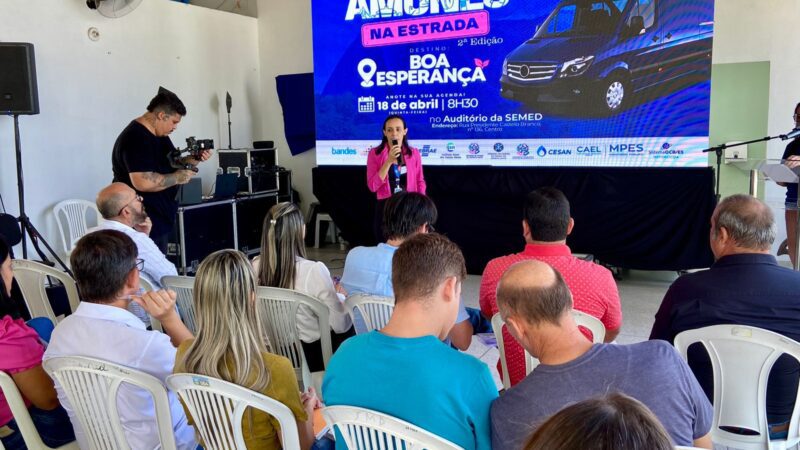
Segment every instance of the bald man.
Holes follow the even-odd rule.
[[[161,277],[169,275],[177,275],[176,267],[168,260],[149,236],[152,227],[152,223],[146,212],[142,199],[132,188],[122,182],[115,182],[101,190],[97,195],[96,204],[104,220],[98,226],[90,231],[109,229],[120,231],[129,236],[137,246],[139,259],[143,261],[143,266],[140,270],[140,275],[156,289],[161,289]]]
[[[497,450],[516,450],[523,447],[525,439],[544,420],[564,407],[589,398],[613,392],[620,392],[635,398],[650,408],[660,420],[676,445],[711,448],[710,432],[713,411],[709,402],[690,370],[672,346],[662,341],[649,341],[630,345],[592,344],[582,334],[572,317],[572,296],[560,273],[543,262],[532,260],[515,264],[506,271],[498,284],[497,303],[508,330],[527,352],[539,359],[540,364],[520,382],[495,401],[491,409],[492,432],[492,449]]]

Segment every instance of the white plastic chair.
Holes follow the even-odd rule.
[[[766,409],[766,392],[769,373],[776,360],[785,353],[800,361],[800,343],[777,333],[754,327],[735,325],[717,325],[686,331],[677,335],[674,341],[676,349],[686,361],[689,345],[700,342],[709,354],[713,370],[714,384],[714,415],[711,433],[712,441],[716,444],[738,449],[749,450],[794,448],[800,441],[798,430],[798,409],[800,405],[800,391],[795,401],[786,440],[770,440]],[[760,435],[744,435],[728,432],[719,427],[743,428],[755,431]]]
[[[132,385],[147,391],[153,399],[160,443],[163,450],[176,450],[169,403],[166,389],[160,381],[151,375],[106,361],[90,358],[73,356],[75,357],[57,357],[44,360],[43,367],[65,392],[71,406],[93,450],[130,450],[125,434],[117,406],[119,389],[123,383]]]
[[[603,343],[605,338],[606,330],[604,324],[598,318],[577,310],[572,309],[572,313],[576,323],[580,327],[585,327],[592,333],[593,339],[593,343]]]
[[[265,412],[278,420],[280,427],[282,449],[287,450],[300,450],[299,435],[294,415],[288,407],[280,402],[261,394],[232,383],[211,377],[192,374],[177,374],[167,377],[166,383],[169,389],[177,393],[185,405],[202,440],[204,450],[247,450],[242,429],[242,419],[247,408],[254,408]]]
[[[501,376],[504,388],[508,390],[511,386],[509,372],[505,355],[505,345],[502,329],[506,324],[498,312],[492,318],[491,322],[498,347],[501,365]],[[605,336],[605,327],[599,319],[579,311],[573,309],[572,314],[577,325],[585,327],[591,331],[593,336],[593,343],[603,343]],[[532,372],[539,364],[539,360],[525,351],[526,363],[526,375]]]
[[[329,227],[328,232],[331,236],[333,243],[338,243],[338,232],[337,228],[332,219],[330,215],[326,213],[317,213],[316,217],[315,228],[315,243],[314,248],[319,248],[320,244],[320,228],[322,222],[329,222]]]
[[[60,202],[53,207],[53,213],[56,219],[61,239],[67,256],[70,254],[78,240],[87,233],[87,230],[101,221],[102,217],[94,203],[86,200],[78,199],[68,199]],[[95,224],[91,224],[87,218],[94,217]]]
[[[394,306],[394,298],[358,293],[347,297],[344,304],[354,324],[358,323],[359,317],[363,321],[367,332],[383,328],[389,320],[393,312]]]
[[[497,343],[501,366],[501,379],[505,390],[510,389],[511,386],[509,372],[505,355],[505,343],[502,331],[502,328],[506,325],[500,313],[495,313],[491,319],[491,323],[495,337]],[[526,350],[526,357],[528,354]]]
[[[146,314],[148,319],[145,323],[150,325],[151,329],[156,331],[163,332],[163,328],[160,322],[155,318],[144,311],[144,309],[133,302],[131,302],[131,308],[128,309],[134,308],[140,310],[145,314]],[[140,288],[145,292],[149,292],[154,290],[153,286],[148,282],[146,278],[140,276]],[[133,313],[138,316],[139,314]]]
[[[256,303],[258,310],[258,316],[262,322],[267,336],[268,345],[273,353],[284,356],[290,360],[294,368],[302,389],[313,385],[309,368],[302,347],[297,327],[297,312],[301,305],[308,307],[317,319],[320,332],[323,362],[326,368],[332,353],[329,318],[330,312],[328,306],[315,298],[292,290],[269,287],[258,287],[256,291]]]
[[[386,414],[363,408],[348,406],[330,406],[322,409],[322,413],[327,425],[338,427],[348,449],[369,450],[415,450],[419,449],[446,450],[462,450],[459,446],[447,440],[422,429],[412,424]]]
[[[80,301],[75,281],[66,273],[35,261],[15,259],[12,263],[12,270],[21,290],[27,306],[32,317],[48,317],[54,324],[58,322],[46,293],[45,285],[48,277],[56,279],[62,283],[65,287],[71,311],[76,311]]]
[[[11,376],[0,370],[0,390],[3,394],[14,418],[24,441],[28,449],[53,449],[44,444],[31,418],[22,396]],[[56,448],[58,450],[80,450],[77,442],[73,442]],[[0,442],[0,450],[4,449],[2,442]]]
[[[161,279],[161,285],[165,288],[171,289],[175,291],[177,295],[177,302],[176,302],[181,319],[190,331],[194,334],[196,330],[196,325],[194,309],[193,291],[194,283],[194,277],[184,276],[166,276]]]

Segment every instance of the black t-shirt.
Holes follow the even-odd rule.
[[[789,156],[800,155],[800,138],[796,138],[789,143],[786,147],[782,159],[786,160]],[[786,203],[797,203],[797,197],[798,185],[794,183],[787,184],[787,188]]]
[[[170,174],[176,171],[169,163],[168,154],[175,148],[168,136],[160,137],[155,136],[143,125],[134,120],[122,131],[115,143],[112,156],[112,166],[115,182],[121,182],[133,187],[129,174],[137,172],[154,172],[162,174]],[[156,238],[170,232],[174,223],[177,206],[176,195],[179,187],[174,186],[159,192],[136,192],[143,197],[146,210],[152,221],[153,225],[150,236]]]

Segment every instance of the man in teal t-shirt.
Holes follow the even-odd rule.
[[[462,282],[466,275],[463,256],[457,246],[439,234],[417,234],[403,242],[393,257],[392,280],[395,296],[395,309],[389,322],[384,329],[347,339],[333,356],[328,366],[322,389],[326,404],[356,406],[381,412],[411,423],[468,450],[491,449],[489,413],[492,401],[497,397],[497,391],[487,365],[471,356],[460,353],[441,342],[453,326],[457,316]],[[343,440],[337,439],[337,448],[345,448]]]

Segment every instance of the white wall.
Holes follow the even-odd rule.
[[[67,198],[94,199],[97,191],[111,181],[111,151],[118,133],[134,118],[142,114],[160,84],[176,92],[186,105],[189,112],[172,136],[174,145],[185,147],[185,137],[212,138],[218,147],[227,147],[227,119],[225,113],[225,92],[229,90],[234,100],[232,117],[234,145],[245,145],[261,134],[260,102],[261,96],[258,56],[258,32],[256,19],[164,0],[146,0],[129,15],[116,19],[108,19],[87,8],[83,0],[1,0],[0,5],[0,41],[33,42],[35,47],[41,115],[20,117],[26,192],[26,211],[51,244],[62,249],[49,209],[57,202]],[[12,119],[3,115],[0,119],[0,193],[10,214],[18,214]],[[215,159],[200,166],[205,188],[210,189],[217,163]],[[97,26],[102,37],[96,43],[87,38],[87,29]]]
[[[769,61],[771,70],[768,127],[770,135],[785,133],[793,128],[794,124],[791,116],[795,105],[800,99],[800,85],[797,81],[800,71],[800,2],[793,0],[716,0],[715,33],[713,57],[715,63],[734,63],[760,61]],[[773,141],[768,144],[768,158],[781,158],[786,142]]]
[[[279,164],[292,170],[293,184],[300,193],[304,209],[310,202],[315,201],[312,192],[311,170],[317,164],[313,149],[296,156],[291,156],[285,136],[282,110],[277,94],[275,77],[281,75],[313,72],[310,0],[259,0],[258,7],[259,14],[258,27],[263,99],[262,107],[264,135],[260,137],[266,140],[274,140],[278,149]]]
[[[190,3],[192,5],[205,7],[222,11],[225,11],[252,17],[257,17],[257,0],[191,0]]]
[[[761,61],[770,61],[768,132],[770,136],[786,133],[794,127],[792,116],[795,105],[800,101],[800,84],[798,80],[800,67],[800,0],[716,0],[714,50],[713,59],[715,63],[735,63]],[[765,201],[773,208],[778,226],[778,239],[773,247],[774,251],[786,235],[783,206],[786,190],[768,181],[765,185]],[[776,139],[767,144],[767,158],[781,158],[787,142]],[[788,261],[788,257],[784,256],[780,258]],[[745,109],[749,105],[740,105]]]

